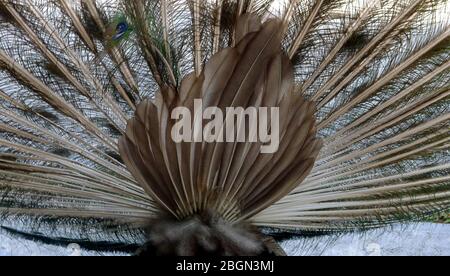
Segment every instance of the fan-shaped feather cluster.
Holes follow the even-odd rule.
[[[325,232],[331,233],[371,228],[408,220],[417,220],[450,207],[450,60],[449,2],[445,0],[363,0],[279,0],[140,0],[132,1],[110,0],[0,0],[0,208],[3,226],[25,235],[56,241],[85,242],[112,250],[147,243],[145,248],[158,255],[189,255],[214,253],[220,255],[258,255],[267,249],[256,227],[265,228],[265,233],[284,231],[294,234]],[[198,98],[207,107],[277,107],[280,111],[280,145],[277,153],[265,154],[260,151],[262,143],[174,142],[170,132],[176,122],[170,115],[175,108],[184,107],[193,112]]]

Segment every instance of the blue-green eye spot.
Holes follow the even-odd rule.
[[[128,23],[124,21],[125,22],[119,22],[116,27],[116,34],[111,38],[115,41],[122,39],[130,29],[129,25]]]

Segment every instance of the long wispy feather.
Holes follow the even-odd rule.
[[[75,0],[0,0],[0,207],[2,225],[19,233],[56,240],[135,245],[144,243],[157,254],[193,255],[208,252],[233,255],[256,255],[267,249],[254,226],[300,233],[341,232],[382,226],[408,220],[418,220],[450,207],[450,4],[448,0],[350,1],[309,0],[305,1],[235,0],[198,1],[194,0]],[[260,143],[175,143],[170,139],[171,111],[179,105],[194,109],[194,99],[203,99],[205,106],[232,107],[281,107],[281,143],[278,153],[265,155],[259,152]],[[129,28],[126,36],[117,33],[120,23]],[[172,243],[169,251],[163,251],[160,244]]]

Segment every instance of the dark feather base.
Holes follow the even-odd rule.
[[[148,242],[136,252],[136,256],[227,256],[281,256],[286,254],[273,239],[263,236],[256,228],[246,224],[231,224],[219,218],[209,215],[204,215],[191,218],[184,221],[176,221],[172,219],[161,219],[152,221],[151,225],[148,229],[149,242]]]
[[[152,243],[148,243],[143,246],[137,250],[134,256],[139,257],[164,257],[177,256],[175,255],[158,255],[159,250]],[[280,248],[273,248],[271,249],[267,246],[264,247],[262,252],[253,256],[262,257],[267,257],[286,256],[286,253],[277,244],[276,246]],[[197,257],[217,257],[226,256],[223,251],[219,251],[213,252],[203,251],[205,252],[197,252]]]

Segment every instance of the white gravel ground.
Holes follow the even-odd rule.
[[[362,234],[350,234],[338,237],[327,237],[311,239],[286,241],[282,244],[289,255],[294,255],[299,256],[303,255],[316,256],[450,256],[450,225],[424,223],[415,225],[391,227],[393,228],[372,231]]]
[[[287,241],[282,244],[289,255],[340,256],[450,256],[450,225],[429,224],[425,223],[412,226],[400,226],[389,229],[371,231],[371,232],[363,234],[352,234],[339,237],[326,237],[310,239],[303,239]],[[71,256],[112,255],[102,253],[82,251],[77,245],[71,245],[67,247],[61,247],[39,244],[34,242],[17,239],[0,230],[0,256]]]

